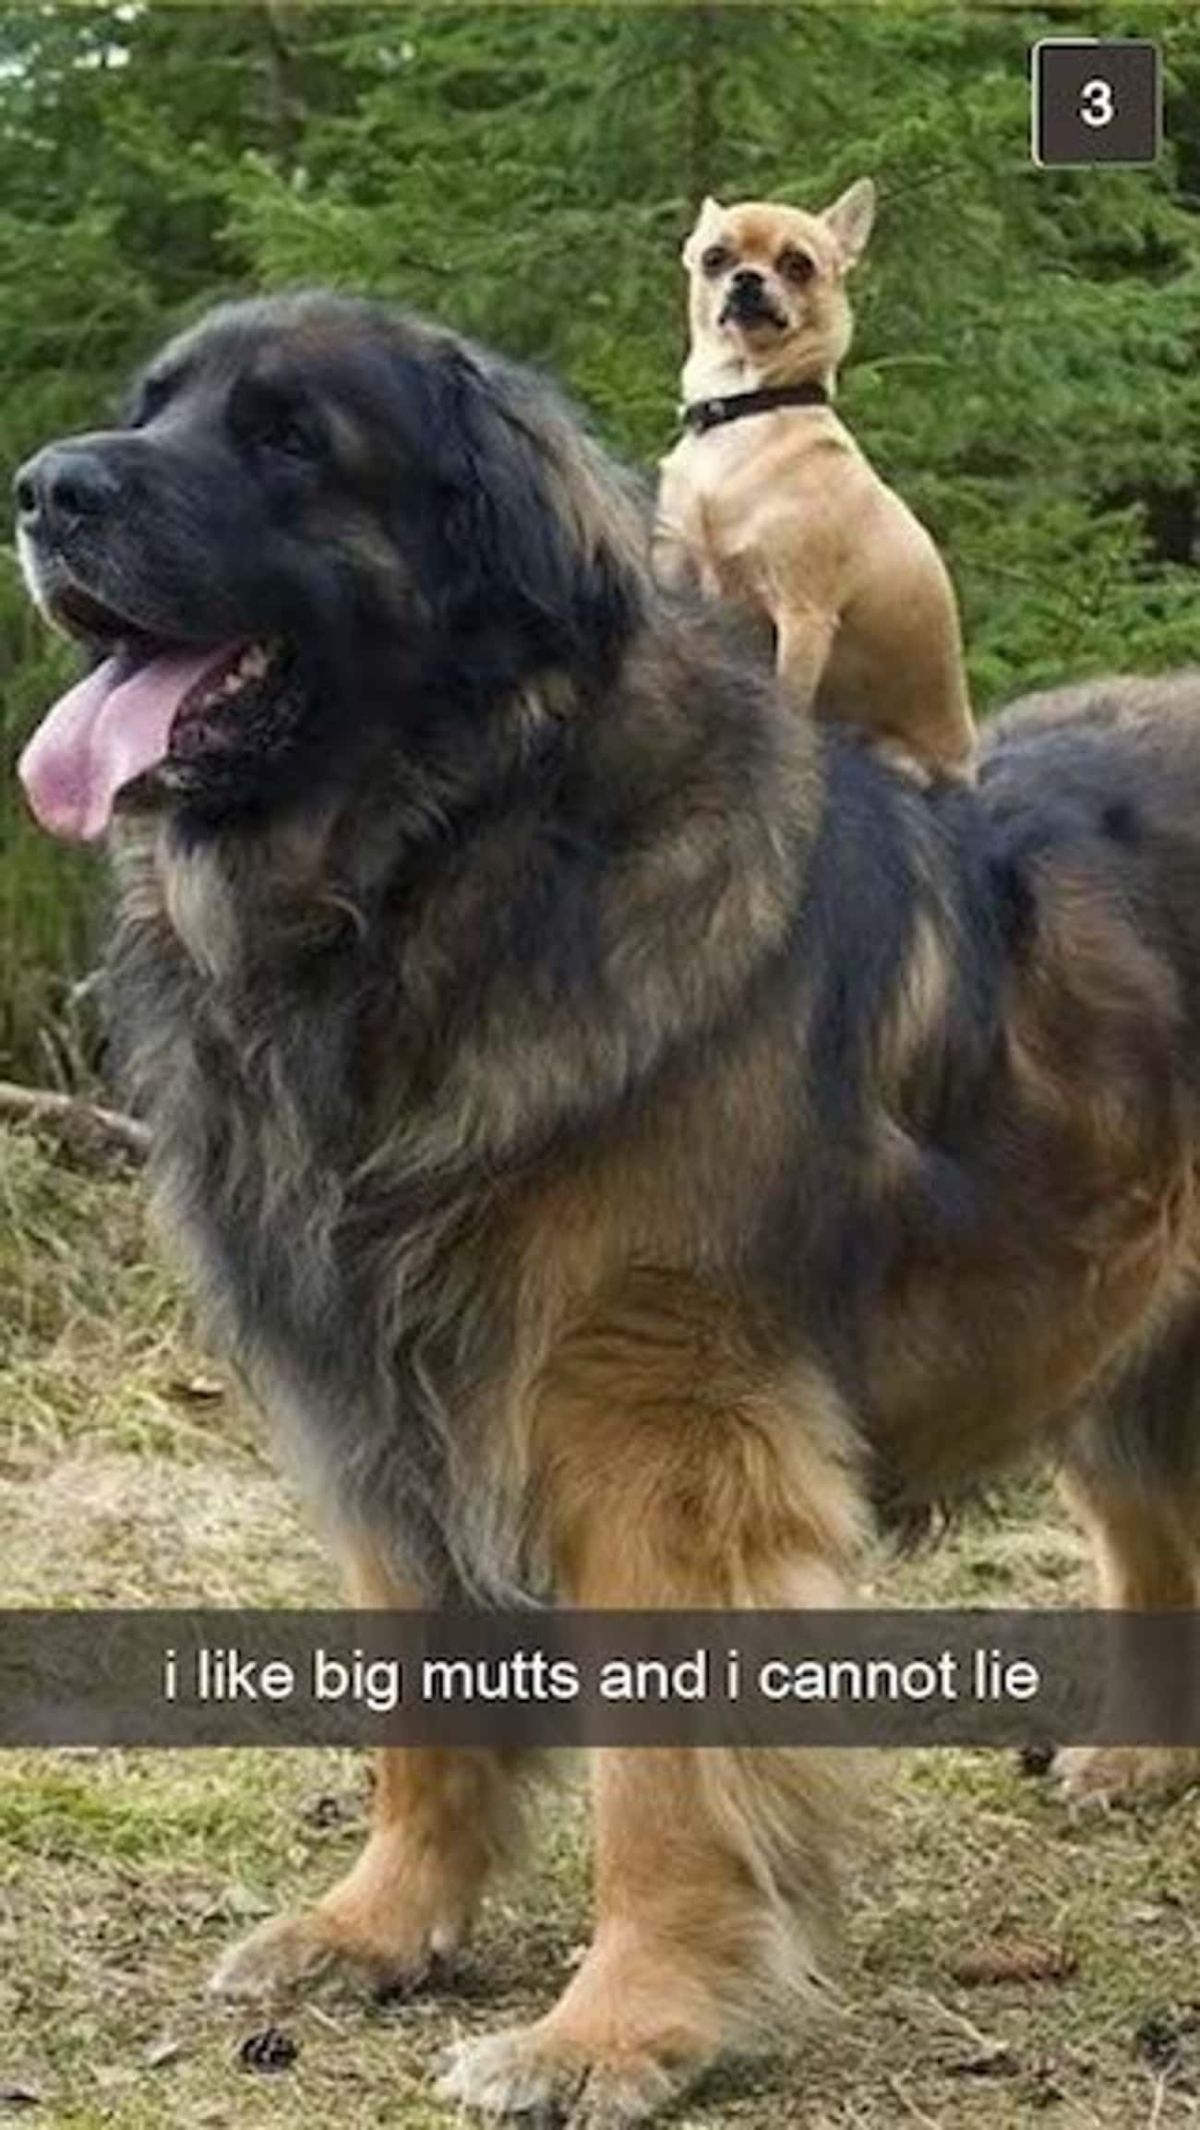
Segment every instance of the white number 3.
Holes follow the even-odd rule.
[[[1110,125],[1116,114],[1115,97],[1111,81],[1098,76],[1084,84],[1080,95],[1079,116],[1089,127],[1098,128]]]

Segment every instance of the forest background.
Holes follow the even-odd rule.
[[[205,7],[42,5],[0,12],[0,457],[6,474],[47,435],[104,421],[126,372],[171,328],[226,295],[317,281],[389,294],[558,374],[615,451],[649,469],[672,438],[683,323],[679,243],[703,194],[772,196],[818,207],[864,172],[881,188],[878,229],[854,290],[859,325],[840,404],[874,461],[928,522],[950,560],[963,603],[973,689],[984,711],[1027,686],[1113,669],[1159,671],[1200,656],[1196,563],[1200,502],[1200,11],[1192,4],[1142,7],[876,6],[309,6],[283,0]],[[29,827],[10,771],[23,737],[69,671],[69,658],[27,607],[11,547],[0,549],[0,1073],[69,1084],[87,1065],[91,1029],[71,998],[93,955],[104,874],[94,855],[62,851]],[[1153,35],[1163,51],[1168,138],[1154,170],[1039,171],[1030,164],[1028,50],[1040,35]]]

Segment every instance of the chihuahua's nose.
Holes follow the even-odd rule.
[[[762,273],[756,269],[742,266],[734,274],[731,286],[737,293],[749,295],[761,294],[765,285]]]
[[[23,465],[14,480],[14,497],[20,526],[28,533],[42,532],[103,514],[120,492],[120,484],[113,470],[95,450],[80,446],[50,444]]]

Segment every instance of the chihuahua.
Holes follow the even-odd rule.
[[[872,467],[832,408],[839,367],[851,342],[852,318],[844,281],[866,247],[874,216],[875,186],[863,178],[819,215],[764,201],[724,206],[708,197],[682,254],[689,277],[691,344],[682,379],[684,435],[662,464],[655,541],[655,566],[666,583],[694,582],[771,625],[777,668],[798,703],[817,716],[865,726],[905,767],[969,777],[974,738],[956,601],[947,570],[929,533]]]

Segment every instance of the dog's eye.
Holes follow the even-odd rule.
[[[165,372],[143,379],[127,411],[126,426],[135,429],[145,426],[163,410],[175,391],[179,380],[175,374]]]
[[[787,279],[797,285],[802,285],[811,280],[815,271],[814,262],[808,255],[794,247],[788,247],[780,255],[778,265],[780,273]]]
[[[234,390],[229,409],[230,426],[241,444],[289,459],[310,461],[319,455],[322,441],[315,424],[299,402],[275,386],[254,380],[241,380]]]
[[[317,447],[317,438],[298,410],[282,403],[260,413],[254,427],[254,441],[260,445],[286,456],[301,459],[314,457]]]
[[[732,262],[733,254],[727,245],[715,244],[706,248],[701,257],[701,266],[706,275],[715,276],[725,270]]]
[[[303,421],[294,414],[282,415],[261,432],[260,440],[275,450],[292,457],[303,458],[312,457],[316,447],[315,439]]]

